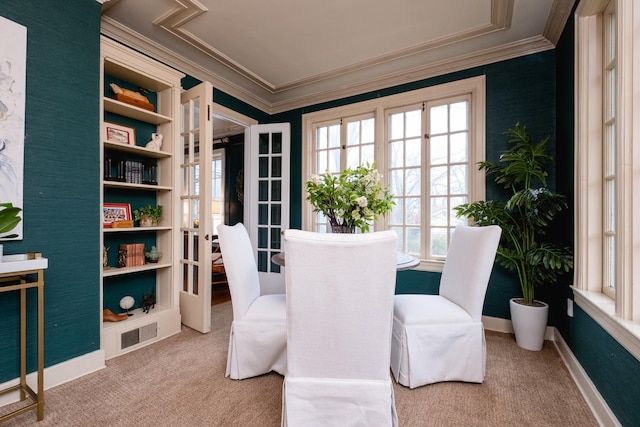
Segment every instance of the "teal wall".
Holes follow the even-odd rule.
[[[4,242],[4,254],[40,252],[50,261],[45,274],[45,366],[51,366],[100,348],[99,320],[99,142],[99,42],[100,4],[91,0],[36,0],[1,0],[0,15],[27,27],[27,61],[24,169],[24,237],[22,241]],[[0,383],[19,376],[18,305],[17,294],[13,293],[0,294]],[[29,347],[35,342],[35,297],[29,293]],[[35,370],[35,352],[31,351],[28,358],[28,371]]]
[[[627,426],[640,426],[640,362],[621,345],[584,311],[574,304],[574,318],[566,316],[566,298],[573,298],[573,293],[567,284],[555,295],[557,302],[553,308],[556,312],[557,328],[575,356],[622,425]],[[569,218],[566,228],[556,231],[564,238],[573,241],[573,230],[574,196],[573,182],[574,170],[574,46],[574,21],[571,17],[556,48],[558,92],[557,107],[557,133],[559,142],[557,151],[558,167],[558,189],[569,196],[570,209],[564,217]]]
[[[273,116],[269,121],[276,122],[283,121],[291,123],[291,207],[291,228],[301,227],[302,185],[301,167],[302,153],[302,114],[422,88],[480,75],[486,75],[486,154],[488,159],[498,161],[500,151],[507,148],[507,139],[502,133],[517,122],[525,124],[535,138],[551,137],[550,148],[555,151],[555,102],[556,98],[555,75],[555,51],[549,51],[537,54],[402,85],[344,99],[306,107]],[[484,309],[485,315],[509,319],[508,299],[521,294],[515,275],[496,265],[491,278]],[[425,272],[400,272],[398,279],[398,293],[414,292],[437,293],[439,276]],[[501,189],[491,181],[487,183],[487,198],[506,198]],[[549,186],[554,187],[555,173],[551,172]]]
[[[100,4],[92,0],[1,0],[0,15],[26,26],[28,40],[24,204],[24,237],[22,241],[4,243],[5,254],[41,251],[50,261],[45,275],[45,365],[50,366],[99,349],[99,264],[102,256],[99,247],[99,34]],[[301,116],[305,113],[484,74],[487,79],[487,156],[494,161],[506,144],[502,132],[520,120],[537,138],[550,135],[558,166],[549,183],[569,197],[571,206],[557,230],[563,241],[572,242],[573,186],[573,23],[569,22],[556,50],[541,53],[291,111],[271,116],[218,90],[214,90],[214,101],[262,122],[291,122],[292,138],[291,227],[301,226],[302,184],[301,168],[302,142]],[[569,277],[559,285],[539,290],[540,298],[551,302],[552,313],[551,324],[555,324],[583,367],[623,425],[640,425],[640,367],[639,362],[577,306],[573,319],[566,316],[566,298],[572,296]],[[17,298],[9,293],[0,295],[0,383],[18,376]],[[496,266],[491,279],[484,314],[508,319],[508,299],[519,292],[515,277]],[[407,270],[399,274],[399,292],[437,293],[439,274]],[[488,197],[501,197],[500,190],[488,182]],[[29,345],[34,341],[34,316],[30,314]],[[35,354],[29,356],[29,371],[35,370]],[[197,82],[184,79],[184,87]],[[29,303],[30,312],[35,308],[32,297]]]

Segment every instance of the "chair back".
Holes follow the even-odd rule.
[[[287,377],[389,380],[390,348],[396,273],[397,234],[392,231],[357,234],[330,234],[308,232],[299,230],[286,230],[284,236],[287,319]]]
[[[221,225],[217,226],[220,248],[224,256],[224,263],[232,304],[234,320],[241,320],[254,300],[260,296],[260,283],[252,245],[247,230],[241,222],[233,226]]]
[[[453,234],[441,278],[439,294],[465,309],[475,321],[481,321],[482,311],[487,288],[494,262],[502,230],[499,226],[495,225],[481,227],[457,225]]]

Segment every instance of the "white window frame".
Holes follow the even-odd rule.
[[[485,130],[486,92],[485,85],[486,79],[484,75],[470,78],[389,96],[305,114],[302,117],[302,226],[303,230],[313,230],[314,214],[311,205],[306,199],[305,184],[314,169],[313,143],[315,126],[345,117],[352,117],[367,114],[373,114],[375,119],[375,162],[383,175],[384,185],[388,186],[387,162],[386,129],[386,111],[408,105],[469,94],[471,99],[470,103],[471,143],[469,149],[469,202],[484,200],[486,183],[484,171],[478,170],[477,163],[485,159]],[[445,260],[439,259],[422,260],[417,269],[428,271],[441,271]],[[379,219],[374,226],[376,230],[388,229],[388,221],[385,217]]]
[[[633,75],[640,72],[640,44],[633,42],[640,39],[640,9],[632,7],[634,0],[582,0],[576,10],[575,22],[576,42],[575,159],[576,165],[575,188],[575,244],[574,293],[577,304],[630,352],[640,359],[640,154],[637,148],[640,144],[640,81]],[[603,164],[602,160],[603,118],[602,65],[603,11],[611,1],[616,9],[617,29],[616,157],[615,161],[616,179],[615,198],[616,202],[615,291],[613,298],[605,294],[602,287],[604,255],[602,206],[603,202]]]

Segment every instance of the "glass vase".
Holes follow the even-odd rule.
[[[355,233],[355,226],[351,225],[352,226],[344,225],[331,225],[332,234],[333,233]]]

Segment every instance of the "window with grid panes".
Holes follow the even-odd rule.
[[[317,124],[314,131],[315,167],[313,173],[318,174],[332,173],[337,175],[344,169],[373,163],[375,147],[375,121],[372,113],[359,116],[339,119],[335,121]],[[319,212],[315,215],[313,229],[318,232],[327,232],[327,218]]]
[[[454,205],[484,199],[485,184],[484,173],[477,168],[477,162],[484,160],[484,76],[459,81],[303,115],[303,185],[312,174],[337,173],[348,167],[374,162],[383,176],[383,183],[394,194],[395,206],[386,217],[377,217],[376,229],[391,229],[397,232],[399,239],[399,250],[419,257],[422,261],[420,268],[438,272],[446,255],[450,236],[458,221],[453,210]],[[313,213],[309,203],[303,205],[303,228],[326,233],[326,217]]]
[[[469,110],[469,100],[464,97],[428,102],[387,112],[388,131],[390,190],[395,196],[396,204],[390,216],[389,227],[398,233],[400,250],[425,259],[445,259],[451,234],[458,220],[452,208],[469,200],[469,141],[470,133],[468,116]]]

